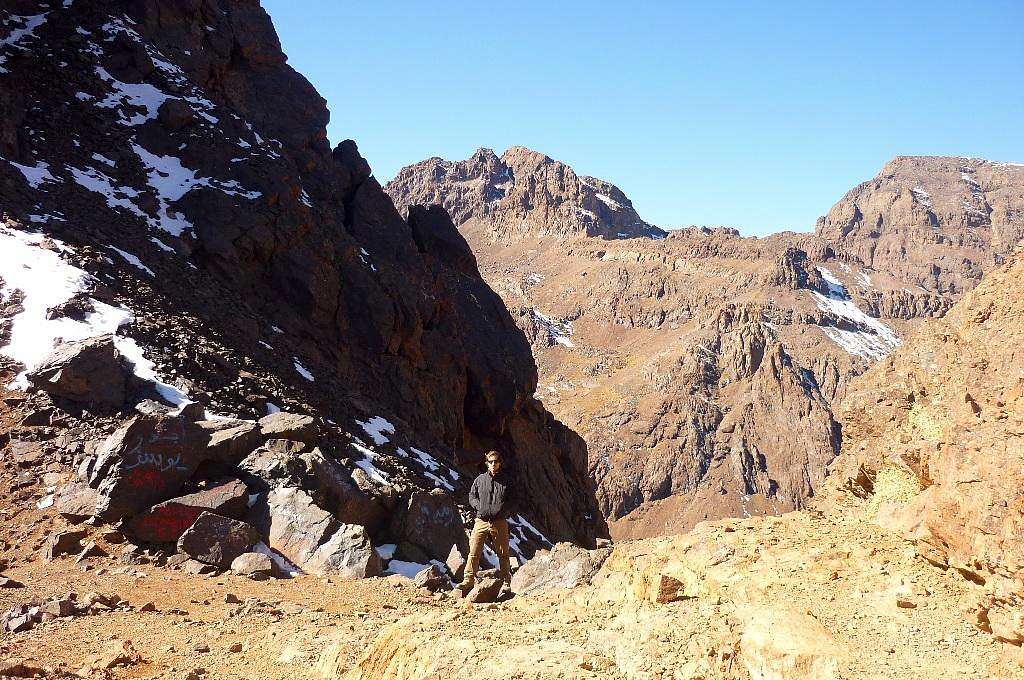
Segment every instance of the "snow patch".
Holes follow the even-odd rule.
[[[612,210],[615,211],[621,210],[625,207],[613,199],[601,193],[596,193],[596,197]]]
[[[50,173],[48,164],[44,162],[38,162],[33,166],[22,165],[13,161],[7,161],[21,172],[28,184],[34,189],[38,189],[43,182],[55,182],[59,181]]]
[[[0,352],[26,367],[8,387],[18,389],[27,389],[26,373],[37,367],[60,341],[73,341],[114,332],[122,325],[132,320],[131,312],[97,301],[92,301],[94,309],[82,322],[68,318],[47,319],[47,311],[87,289],[94,279],[84,271],[65,262],[56,251],[39,247],[45,236],[0,227],[0,277],[4,282],[0,295],[6,302],[16,290],[23,294],[22,311],[13,317],[9,344],[0,348]],[[62,242],[54,241],[56,248],[65,252],[70,251]]]
[[[394,425],[384,418],[380,416],[375,416],[366,421],[356,421],[373,441],[375,445],[379,446],[389,442],[389,438],[384,433],[393,435],[395,431]]]
[[[125,260],[130,264],[140,269],[155,278],[156,276],[155,272],[142,263],[140,259],[136,255],[122,250],[113,246],[107,246],[116,252]]]
[[[822,331],[831,339],[851,354],[877,360],[884,358],[891,350],[900,345],[902,341],[894,331],[880,321],[868,315],[857,307],[848,294],[845,287],[829,270],[823,267],[817,267],[828,288],[828,295],[823,295],[816,291],[811,291],[820,310],[832,315],[853,325],[855,330],[841,328],[830,326],[823,326]]]
[[[383,544],[375,547],[375,549],[379,556],[384,560],[391,560],[397,549],[397,544]]]
[[[6,62],[8,55],[4,53],[10,48],[21,50],[26,49],[21,43],[25,39],[33,36],[35,30],[45,22],[49,13],[48,12],[29,16],[11,15],[3,22],[6,27],[12,24],[21,24],[11,30],[7,36],[0,39],[0,73],[8,73],[7,69],[3,66]]]
[[[558,320],[553,319],[533,308],[532,313],[535,319],[547,333],[550,342],[556,343],[568,348],[574,348],[574,343],[569,339],[573,334],[572,321]]]
[[[149,83],[125,83],[115,78],[101,66],[96,66],[95,70],[100,79],[110,87],[112,91],[102,100],[95,104],[98,108],[116,109],[122,124],[128,126],[136,126],[156,119],[160,106],[168,99],[174,98]],[[142,113],[137,112],[126,114],[123,108],[136,109],[142,109]]]
[[[315,382],[315,377],[311,373],[297,358],[293,357],[293,364],[295,369],[302,377],[311,382]]]
[[[388,563],[387,570],[383,573],[390,574],[397,574],[402,576],[411,580],[415,578],[416,574],[430,566],[429,564],[425,564],[413,562],[409,562],[401,560],[391,559]]]

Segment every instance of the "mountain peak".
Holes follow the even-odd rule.
[[[498,158],[491,149],[481,148],[464,161],[429,159],[403,168],[385,188],[400,209],[417,204],[440,203],[451,215],[457,226],[473,220],[486,220],[494,238],[505,240],[553,236],[557,238],[584,236],[612,239],[641,237],[664,238],[666,232],[646,222],[637,214],[631,202],[619,188],[608,182],[593,177],[577,175],[573,168],[542,153],[522,146],[511,146]]]

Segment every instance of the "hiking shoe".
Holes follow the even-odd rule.
[[[455,586],[455,588],[465,593],[469,592],[475,585],[475,580],[471,579],[467,580],[464,580]]]

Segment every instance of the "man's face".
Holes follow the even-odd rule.
[[[501,461],[497,457],[491,456],[486,458],[485,462],[487,469],[492,475],[497,473],[501,466]]]

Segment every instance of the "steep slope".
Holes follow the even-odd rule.
[[[509,148],[500,158],[491,150],[482,148],[466,161],[448,161],[435,157],[402,169],[388,185],[387,190],[402,211],[409,205],[441,204],[448,212],[457,226],[470,221],[481,221],[493,239],[511,241],[532,236],[550,236],[560,238],[587,236],[612,239],[642,236],[662,238],[665,232],[643,221],[622,191],[608,182],[591,177],[577,175],[571,167],[533,150],[518,146]]]
[[[974,158],[948,157],[897,157],[888,163],[875,178],[856,186],[817,223],[817,233],[868,266],[889,272],[911,285],[922,286],[930,290],[958,295],[974,287],[984,273],[1002,261],[1024,237],[1024,164],[995,162]]]
[[[55,393],[62,371],[46,373],[52,384],[28,399],[12,396],[19,421],[3,440],[32,453],[40,469],[56,473],[72,462],[101,494],[120,483],[104,465],[121,452],[110,433],[137,421],[196,434],[196,466],[222,436],[214,416],[231,414],[236,434],[252,431],[254,419],[280,410],[315,415],[317,435],[273,421],[259,426],[262,442],[287,457],[279,441],[294,440],[353,492],[348,476],[399,524],[368,529],[374,542],[403,531],[401,519],[418,498],[461,502],[482,450],[501,446],[519,471],[525,490],[518,536],[526,554],[549,539],[591,543],[604,532],[587,478],[585,444],[533,399],[537,372],[524,337],[477,271],[474,256],[443,210],[413,208],[403,220],[350,140],[330,149],[326,137],[327,107],[311,85],[287,65],[268,15],[252,0],[97,2],[17,2],[5,19],[0,78],[0,192],[7,366],[21,388],[56,342],[113,333],[95,347],[115,364],[132,368],[128,398],[106,410],[69,404]],[[171,402],[178,411],[139,413],[132,408],[143,395]],[[46,271],[60,272],[57,289],[47,283]]]
[[[990,274],[942,319],[931,321],[899,351],[853,384],[843,408],[844,453],[834,464],[835,482],[865,496],[872,493],[878,521],[914,540],[933,563],[952,568],[985,587],[976,606],[977,622],[998,637],[1018,645],[1024,642],[1024,548],[1024,334],[1024,256],[1019,254]]]

